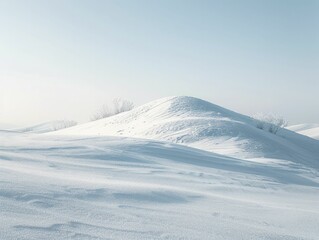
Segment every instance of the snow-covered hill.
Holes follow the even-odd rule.
[[[159,239],[176,240],[180,239],[191,240],[259,239],[276,240],[313,240],[318,237],[319,207],[319,175],[317,170],[301,165],[277,159],[265,159],[255,162],[222,156],[213,153],[179,145],[149,140],[115,137],[69,137],[7,132],[0,132],[0,239],[10,240],[65,239],[123,239],[140,240]]]
[[[300,134],[305,135],[312,138],[319,140],[319,124],[299,124],[297,125],[293,125],[286,128],[292,131],[294,131]]]
[[[190,97],[170,97],[151,102],[135,109],[112,117],[48,133],[48,125],[41,125],[22,132],[0,131],[0,239],[12,240],[19,239],[33,240],[38,239],[151,239],[222,240],[226,239],[315,240],[319,234],[319,141],[310,138],[285,129],[275,135],[257,128],[253,119],[202,100]]]
[[[31,133],[45,133],[55,131],[62,129],[63,129],[77,125],[78,124],[74,121],[62,120],[55,120],[57,121],[52,121],[43,123],[28,127],[24,128],[16,129],[14,130],[18,132]]]
[[[180,97],[169,97],[157,100],[141,106],[130,111],[119,114],[115,116],[80,125],[52,133],[62,135],[120,136],[144,138],[160,140],[182,144],[217,153],[239,158],[258,158],[262,157],[284,159],[313,166],[319,166],[319,145],[317,141],[308,138],[285,129],[281,130],[277,135],[261,130],[256,127],[256,123],[252,118],[226,109],[203,100],[191,97],[182,96]]]

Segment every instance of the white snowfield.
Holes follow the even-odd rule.
[[[73,121],[61,120],[55,120],[57,121],[52,121],[43,123],[36,125],[24,128],[16,129],[13,131],[28,133],[45,133],[55,131],[73,126],[75,126],[77,123]]]
[[[181,144],[217,153],[238,158],[258,158],[262,157],[283,159],[293,161],[297,163],[304,163],[311,165],[319,166],[319,149],[318,141],[313,140],[285,129],[283,129],[275,135],[257,128],[255,120],[249,117],[229,110],[197,98],[184,96],[179,97],[171,97],[163,98],[141,106],[128,112],[126,112],[110,117],[54,132],[49,134],[60,135],[115,136],[137,137],[142,138],[159,140]]]
[[[185,239],[212,240],[231,239],[316,240],[319,235],[319,200],[318,141],[283,129],[278,136],[256,129],[252,119],[198,99],[187,97],[173,97],[156,101],[120,115],[48,134],[34,134],[0,131],[0,239],[167,239]],[[171,142],[184,143],[179,145]]]
[[[319,124],[299,124],[297,125],[293,125],[286,128],[292,131],[294,131],[300,134],[305,135],[312,138],[319,140]]]

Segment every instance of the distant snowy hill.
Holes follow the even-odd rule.
[[[15,131],[27,133],[43,133],[55,131],[62,129],[63,129],[77,125],[78,124],[74,121],[62,120],[59,120],[55,121],[47,122],[32,126],[26,128],[16,129]]]
[[[185,145],[229,156],[243,158],[254,158],[261,157],[285,159],[297,162],[307,162],[311,165],[318,165],[319,161],[319,145],[317,141],[308,138],[285,129],[283,129],[276,135],[270,133],[256,128],[256,123],[252,118],[226,109],[203,100],[191,97],[182,96],[180,97],[168,97],[154,101],[136,108],[130,111],[119,114],[115,116],[80,125],[52,133],[62,135],[85,135],[98,136],[105,135],[134,137],[161,140]]]
[[[312,138],[319,140],[319,124],[299,124],[297,125],[293,125],[286,128],[292,131],[294,131],[300,134],[305,135]]]

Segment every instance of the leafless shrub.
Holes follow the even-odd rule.
[[[77,122],[68,120],[64,120],[62,121],[61,121],[54,123],[52,127],[53,131],[56,131],[62,129],[71,127],[77,125]]]
[[[104,104],[91,118],[92,121],[98,120],[104,118],[110,117],[111,116],[116,115],[123,112],[129,111],[134,108],[134,104],[131,101],[119,98],[114,98],[111,104]]]
[[[114,115],[118,114],[122,112],[128,111],[134,108],[134,106],[133,102],[127,100],[119,99],[121,98],[117,98],[113,100],[113,111]]]
[[[277,134],[279,130],[287,126],[288,122],[281,117],[276,116],[271,114],[258,114],[253,117],[255,121],[256,127],[263,130],[267,131],[274,134]]]

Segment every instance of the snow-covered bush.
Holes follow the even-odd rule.
[[[257,114],[252,118],[254,118],[257,129],[258,128],[269,132],[275,134],[281,129],[287,126],[287,121],[280,117],[270,114]]]
[[[124,112],[128,111],[134,108],[134,105],[131,101],[119,98],[116,98],[115,100],[114,98],[111,104],[104,104],[91,118],[92,122],[93,121],[100,119],[105,118]]]
[[[54,123],[53,122],[52,129],[54,131],[56,131],[62,129],[71,127],[77,125],[77,122],[68,120],[64,120],[62,121],[58,121]]]
[[[135,107],[134,106],[133,102],[131,102],[131,101],[119,98],[117,98],[113,100],[113,115],[119,114],[119,113],[131,110]]]

